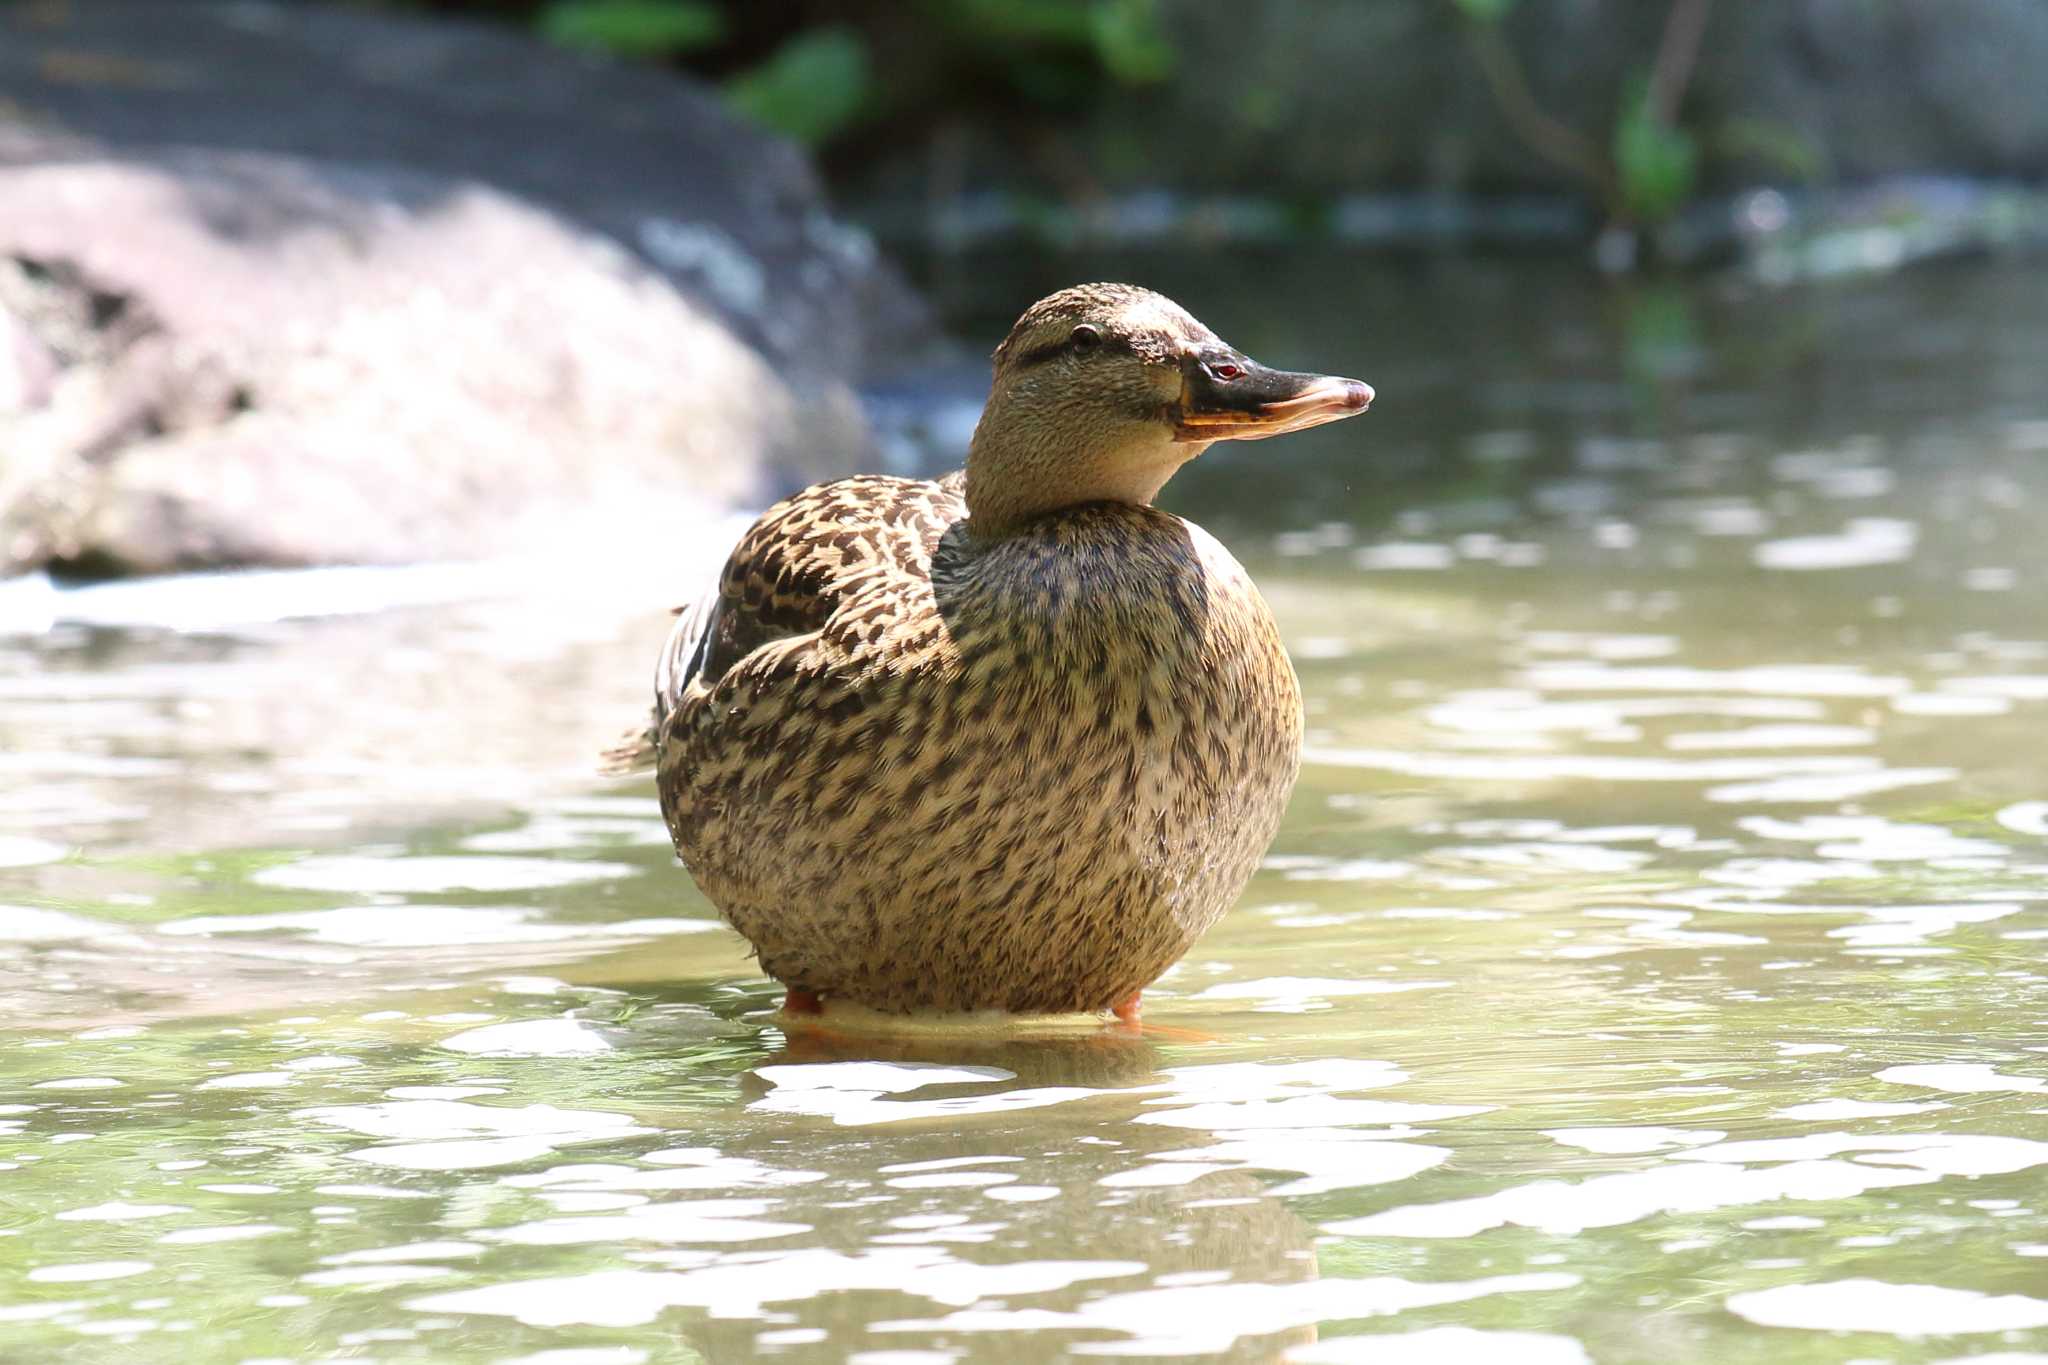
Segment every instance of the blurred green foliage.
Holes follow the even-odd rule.
[[[879,163],[902,167],[904,148],[926,150],[941,179],[972,157],[1021,169],[1013,193],[1085,198],[1099,180],[1142,176],[1160,139],[1180,135],[1133,119],[1104,128],[1088,117],[1121,92],[1172,82],[1180,64],[1165,0],[357,0],[488,14],[526,24],[557,44],[683,67],[718,86],[738,113],[815,150],[828,175],[859,174]],[[1441,0],[1469,41],[1473,78],[1527,151],[1579,184],[1617,228],[1654,229],[1679,214],[1699,190],[1707,155],[1756,159],[1807,180],[1818,177],[1821,157],[1794,132],[1735,117],[1701,128],[1684,107],[1698,30],[1683,21],[1704,14],[1711,0],[1640,0],[1643,26],[1661,21],[1664,36],[1643,50],[1638,74],[1603,117],[1578,106],[1568,118],[1547,107],[1524,68],[1524,56],[1545,34],[1522,0]],[[1229,113],[1241,132],[1285,136],[1290,106],[1282,74],[1278,86],[1240,91]]]
[[[1610,133],[1605,139],[1562,124],[1536,105],[1518,59],[1499,33],[1518,0],[1448,0],[1471,26],[1476,52],[1504,118],[1528,146],[1597,190],[1613,223],[1654,226],[1672,218],[1691,198],[1698,182],[1699,144],[1694,134],[1679,124],[1676,115],[1696,50],[1674,54],[1673,31],[1687,26],[1670,22],[1684,0],[1665,0],[1666,28],[1655,55],[1655,66],[1630,80]],[[1696,0],[1689,17],[1703,18],[1708,0]],[[1657,88],[1661,76],[1670,85],[1661,104]],[[1683,74],[1672,76],[1663,69],[1668,61]]]
[[[726,33],[722,16],[714,6],[694,0],[554,0],[537,17],[538,30],[550,40],[564,45],[640,58],[672,57],[717,42]]]
[[[1042,80],[1046,57],[1079,53],[1092,66],[1124,84],[1141,85],[1165,80],[1173,72],[1174,52],[1161,28],[1155,0],[926,0],[925,11],[956,40],[991,54],[1013,53],[1019,64],[1014,74],[1049,100],[1064,97],[1070,91]]]
[[[1826,169],[1826,153],[1810,138],[1797,129],[1764,119],[1739,117],[1726,120],[1717,131],[1713,146],[1719,154],[1733,158],[1751,158],[1799,180],[1814,181],[1822,177]]]
[[[1647,79],[1633,82],[1614,130],[1612,151],[1617,188],[1627,215],[1637,221],[1652,224],[1666,221],[1685,205],[1695,189],[1698,155],[1695,140],[1689,132],[1660,118],[1651,102]]]
[[[833,26],[797,34],[758,66],[731,79],[726,86],[727,99],[740,112],[771,129],[811,145],[822,144],[853,121],[871,98],[871,80],[868,47],[858,32],[847,26]]]
[[[1176,55],[1162,24],[1158,0],[838,0],[408,0],[360,0],[484,14],[530,24],[541,36],[565,46],[682,66],[721,85],[734,108],[767,127],[829,153],[913,124],[932,126],[961,115],[1004,123],[1023,117],[1058,119],[1082,110],[1106,89],[1154,84],[1172,77]]]

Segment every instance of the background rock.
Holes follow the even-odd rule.
[[[140,572],[221,563],[295,563],[465,557],[639,539],[872,459],[851,384],[925,328],[921,307],[861,236],[829,217],[800,152],[737,123],[684,79],[577,58],[497,29],[288,5],[61,0],[0,9],[0,277],[0,569],[54,561]]]

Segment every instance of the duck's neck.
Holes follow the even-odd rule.
[[[1205,446],[1174,443],[1168,430],[1157,423],[1101,422],[1085,411],[1043,420],[1039,414],[1025,412],[1000,392],[992,395],[972,439],[966,464],[966,498],[971,533],[982,539],[1009,536],[1044,516],[1079,504],[1107,501],[1149,505],[1172,474]]]

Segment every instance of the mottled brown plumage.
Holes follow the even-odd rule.
[[[1302,720],[1296,680],[1267,608],[1246,573],[1212,536],[1148,503],[1173,470],[1214,440],[1269,435],[1362,411],[1372,394],[1359,383],[1257,367],[1165,298],[1126,285],[1072,288],[1033,305],[995,354],[995,382],[965,470],[937,482],[866,476],[817,485],[768,510],[734,549],[715,592],[682,614],[658,665],[654,725],[614,760],[655,759],[662,808],[678,852],[704,891],[792,993],[897,1012],[991,1009],[1025,1013],[1107,1009],[1136,999],[1236,898],[1274,834],[1297,770]]]

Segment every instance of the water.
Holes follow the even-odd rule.
[[[1170,491],[1255,569],[1293,646],[1308,696],[1310,756],[1285,829],[1240,907],[1148,996],[1147,1029],[875,1040],[784,1036],[770,988],[672,863],[648,785],[593,780],[587,760],[640,706],[665,600],[690,586],[653,576],[312,576],[0,598],[20,628],[0,651],[0,1357],[31,1360],[1028,1361],[1072,1357],[1512,1362],[2048,1360],[2048,989],[2048,610],[2048,398],[2048,283],[1994,262],[1800,295],[1710,285],[1617,292],[1537,263],[1118,262],[1178,294],[1254,355],[1365,376],[1383,396],[1369,417],[1288,441],[1215,451]],[[1075,266],[1012,261],[951,302],[971,331]],[[730,527],[681,537],[673,577],[716,556]],[[279,621],[398,597],[393,610]]]

